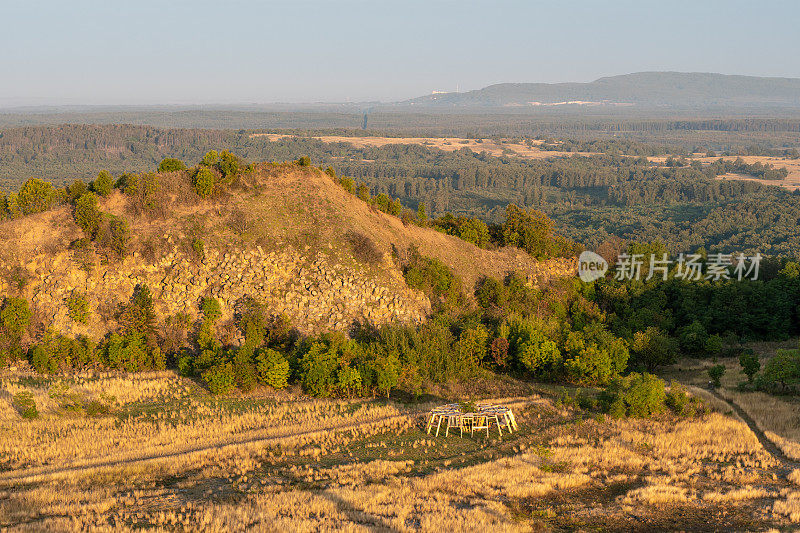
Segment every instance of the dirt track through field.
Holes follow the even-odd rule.
[[[747,414],[738,404],[721,396],[716,390],[711,390],[709,394],[728,405],[749,428],[755,435],[765,450],[769,453],[786,468],[795,468],[800,467],[800,463],[787,456],[777,445],[767,438],[764,432],[759,428],[754,419]]]
[[[332,432],[349,431],[379,425],[383,426],[406,419],[412,419],[423,414],[423,411],[413,411],[408,413],[384,417],[368,421],[349,424],[341,424],[329,427],[301,432],[289,432],[280,435],[243,437],[233,442],[229,441],[210,443],[186,449],[164,453],[156,451],[136,457],[110,460],[96,460],[76,465],[52,467],[39,467],[13,470],[0,473],[0,486],[8,484],[38,482],[78,474],[89,474],[104,470],[149,463],[155,463],[166,460],[231,449],[242,446],[280,444],[288,440],[299,440],[323,438]],[[538,396],[505,401],[504,405],[511,407],[518,407],[542,400]]]

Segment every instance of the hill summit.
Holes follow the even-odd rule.
[[[107,220],[128,220],[130,237],[125,256],[116,260],[105,257],[96,247],[87,246],[71,208],[64,206],[0,223],[0,294],[19,294],[31,302],[36,322],[59,332],[99,339],[116,328],[120,310],[131,298],[137,286],[146,285],[152,293],[157,315],[198,317],[201,299],[211,296],[220,301],[223,321],[232,319],[243,299],[254,298],[272,312],[286,316],[299,331],[307,333],[347,329],[355,322],[377,325],[393,321],[414,323],[424,320],[432,306],[424,294],[407,286],[401,270],[402,257],[410,251],[438,259],[462,278],[468,293],[482,275],[499,278],[512,271],[523,273],[532,281],[572,273],[568,260],[538,262],[516,247],[489,251],[431,229],[404,223],[397,217],[382,212],[343,189],[334,179],[316,168],[287,164],[254,164],[238,186],[206,200],[197,197],[186,170],[139,176],[134,194],[116,189],[98,203]],[[70,307],[75,294],[86,300],[87,316],[80,320]],[[145,190],[156,189],[160,192],[147,198]]]

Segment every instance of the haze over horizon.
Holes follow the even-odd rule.
[[[164,5],[148,0],[133,4],[85,0],[67,4],[45,0],[34,2],[12,2],[5,8],[5,27],[0,42],[5,52],[0,60],[0,107],[41,105],[265,104],[270,103],[397,101],[441,91],[468,91],[503,82],[588,82],[603,77],[642,71],[710,72],[759,76],[800,78],[800,59],[786,52],[800,48],[800,36],[793,26],[800,17],[800,5],[780,0],[760,3],[710,1],[700,5],[686,1],[672,2],[667,10],[660,3],[621,1],[610,5],[578,0],[566,6],[540,2],[488,1],[384,2],[304,0],[290,3],[236,0],[222,8],[212,1],[177,1]]]

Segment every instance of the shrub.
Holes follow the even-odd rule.
[[[358,198],[366,202],[369,202],[371,198],[369,187],[364,184],[359,184],[356,189],[356,194]]]
[[[423,291],[431,300],[434,310],[441,311],[461,308],[464,302],[461,280],[443,263],[439,259],[422,257],[416,251],[412,251],[410,263],[404,268],[404,273],[407,284],[411,287]]]
[[[79,197],[89,191],[84,181],[79,179],[70,184],[67,190],[67,197],[70,202],[75,202]]]
[[[209,167],[215,165],[219,159],[219,154],[215,150],[211,150],[206,153],[202,159],[200,164]]]
[[[215,188],[215,184],[216,176],[212,170],[205,168],[200,168],[195,174],[193,180],[193,186],[196,193],[203,199],[207,199],[213,195]]]
[[[35,178],[31,178],[24,183],[17,196],[17,202],[23,214],[29,214],[41,212],[51,208],[55,202],[57,197],[55,189],[51,183]]]
[[[68,314],[73,321],[85,324],[87,322],[90,315],[89,305],[87,300],[85,294],[75,291],[67,299]]]
[[[102,170],[92,184],[92,190],[101,196],[105,197],[109,195],[113,188],[114,181],[110,173],[106,170]]]
[[[238,349],[233,359],[233,368],[236,386],[241,390],[245,392],[249,392],[256,386],[257,380],[256,368],[252,358],[253,351],[246,344]]]
[[[290,370],[290,364],[278,351],[267,348],[258,350],[256,357],[256,367],[259,382],[276,389],[281,389],[287,387]]]
[[[225,183],[230,183],[235,178],[238,173],[240,165],[238,157],[226,150],[221,153],[215,166],[222,176]]]
[[[385,393],[388,399],[392,388],[396,387],[399,381],[401,370],[401,362],[399,356],[394,352],[386,354],[381,354],[376,357],[373,363],[373,369],[375,377],[375,383],[378,389]]]
[[[337,373],[336,388],[338,393],[344,396],[349,397],[357,394],[361,390],[362,382],[360,373],[355,369],[349,366],[344,366],[339,369]]]
[[[713,383],[714,387],[720,387],[721,385],[720,381],[726,370],[725,366],[721,364],[718,364],[713,366],[708,369],[708,374],[711,379]]]
[[[353,179],[346,177],[342,177],[339,181],[340,185],[343,189],[351,194],[355,194],[355,187]]]
[[[165,199],[158,174],[152,173],[147,173],[132,177],[130,183],[124,190],[125,194],[131,199],[131,206],[136,216],[146,215],[152,217],[163,216],[166,212],[166,206]]]
[[[119,321],[125,334],[134,334],[142,337],[151,346],[155,346],[155,330],[156,318],[151,291],[147,285],[138,285],[135,289],[130,303],[121,314]]]
[[[326,397],[330,396],[334,388],[338,363],[336,348],[323,342],[315,342],[310,347],[300,361],[302,372],[302,380],[304,389],[314,396],[322,397]]]
[[[361,262],[368,265],[374,265],[379,263],[383,257],[382,253],[375,244],[374,241],[364,234],[353,231],[347,231],[346,239],[350,246],[354,257]]]
[[[161,161],[158,167],[158,172],[170,172],[186,170],[187,168],[186,164],[182,161],[178,159],[174,158],[166,158]]]
[[[229,362],[221,362],[214,365],[206,371],[202,373],[202,378],[213,394],[226,394],[231,392],[235,386],[235,377],[233,365]]]
[[[96,237],[97,244],[110,256],[119,259],[123,258],[127,252],[130,239],[130,229],[127,221],[123,218],[117,216],[103,213]]]
[[[215,298],[211,297],[203,298],[201,310],[205,318],[213,323],[221,317],[221,307],[219,301]]]
[[[148,351],[144,338],[139,334],[132,332],[127,334],[123,337],[115,333],[111,335],[106,346],[106,361],[110,367],[120,370],[124,370],[128,372],[136,372],[146,370],[153,367],[153,361],[151,355]]]
[[[666,406],[672,410],[676,414],[680,416],[693,416],[699,412],[702,408],[702,404],[699,398],[689,395],[684,386],[674,381],[670,383],[670,390],[666,395],[665,402]]]
[[[165,353],[171,354],[175,354],[188,347],[188,331],[192,323],[191,317],[186,313],[177,313],[166,318],[161,331],[161,335],[163,339],[163,349]]]
[[[746,349],[739,355],[739,363],[742,369],[742,371],[747,377],[749,383],[753,383],[754,377],[758,372],[760,370],[761,366],[758,356],[752,349]]]
[[[627,376],[614,378],[611,382],[601,393],[598,398],[600,404],[604,411],[616,418],[626,416],[645,418],[664,410],[666,396],[664,382],[655,376],[648,374],[631,373]]]
[[[202,260],[205,258],[205,250],[204,241],[199,238],[194,238],[192,242],[192,248],[199,259]]]
[[[0,307],[0,328],[2,332],[18,340],[26,330],[32,316],[27,300],[23,298],[10,297],[6,297]]]
[[[22,418],[27,419],[34,419],[38,418],[39,414],[33,395],[27,391],[17,393],[13,397],[13,403]]]
[[[307,167],[311,165],[311,161],[309,157],[307,156],[302,156],[296,160],[296,164],[299,166],[303,167]]]
[[[488,227],[484,222],[478,219],[468,219],[465,223],[460,226],[459,233],[460,238],[468,242],[472,243],[481,248],[484,248],[489,244],[490,238]]]
[[[83,231],[87,238],[94,239],[98,231],[101,219],[101,214],[98,208],[97,196],[93,193],[89,192],[80,196],[76,202],[73,212],[73,217],[76,223]]]
[[[332,167],[328,166],[324,171],[326,175],[327,175],[335,181],[336,179],[336,173],[334,169]]]
[[[508,363],[508,357],[509,343],[507,339],[499,337],[492,341],[489,351],[493,361],[499,368],[505,368]]]

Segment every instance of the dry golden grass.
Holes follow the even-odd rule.
[[[15,525],[22,530],[132,529],[139,527],[162,529],[337,531],[397,530],[522,531],[558,524],[570,530],[578,525],[626,530],[634,517],[669,515],[674,505],[717,517],[715,509],[730,510],[737,518],[730,529],[760,529],[798,522],[798,471],[780,477],[777,463],[742,422],[716,413],[692,420],[577,420],[574,412],[555,407],[549,400],[537,397],[497,399],[514,407],[523,428],[517,435],[487,439],[436,438],[418,430],[419,413],[429,406],[411,408],[362,402],[285,400],[281,404],[244,398],[214,401],[189,382],[167,372],[129,377],[110,375],[95,380],[87,376],[35,384],[8,377],[2,382],[3,391],[36,389],[43,403],[41,420],[3,419],[1,431],[3,465],[16,469],[0,474],[0,527]],[[55,398],[68,393],[99,395],[101,390],[116,397],[113,415],[95,418],[60,412]],[[57,469],[67,465],[85,465],[71,470]],[[567,497],[569,510],[556,502]]]
[[[565,152],[545,150],[537,147],[544,142],[540,140],[531,140],[532,147],[526,144],[488,139],[479,139],[428,137],[395,137],[319,136],[314,138],[326,143],[346,143],[358,148],[379,147],[396,144],[415,145],[424,146],[445,151],[455,151],[466,148],[476,153],[485,152],[490,155],[496,157],[507,155],[529,159],[542,159],[576,155],[596,155],[595,153],[585,152]],[[250,138],[265,137],[274,142],[292,135],[278,134],[259,133],[251,134]]]

